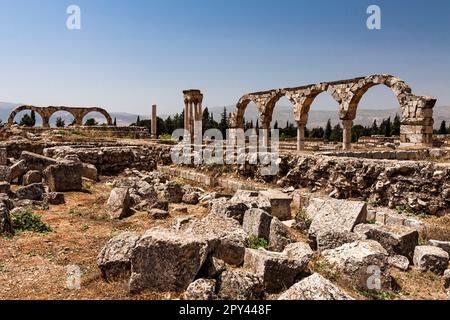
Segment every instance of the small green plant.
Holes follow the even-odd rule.
[[[325,261],[321,260],[319,260],[315,262],[313,268],[314,272],[318,273],[322,275],[326,278],[330,280],[335,280],[337,279],[337,275],[330,264]]]
[[[52,231],[51,227],[43,222],[42,221],[40,216],[34,214],[29,211],[24,211],[19,213],[12,216],[12,225],[15,233],[19,233],[23,232],[28,231],[45,234]]]
[[[83,136],[83,133],[79,130],[73,129],[75,130],[72,130],[69,132],[73,135]]]
[[[172,139],[172,135],[168,134],[163,134],[159,136],[159,139],[165,141],[171,141]]]
[[[250,248],[253,249],[258,249],[260,248],[267,249],[269,244],[268,245],[268,241],[266,239],[255,236],[251,236],[249,240],[250,242]]]
[[[296,215],[296,221],[303,221],[308,225],[310,225],[312,223],[312,219],[309,217],[308,213],[304,210],[299,210]]]
[[[386,290],[372,291],[367,291],[355,288],[354,290],[364,296],[371,299],[376,300],[393,300],[397,295],[395,292]]]
[[[368,224],[376,224],[376,219],[370,219],[372,220],[368,220],[367,223]]]
[[[380,203],[378,201],[375,201],[371,202],[372,207],[376,208],[379,207],[380,207]]]
[[[59,130],[57,133],[58,135],[65,136],[66,134],[67,133],[63,130]]]

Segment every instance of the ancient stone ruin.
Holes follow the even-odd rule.
[[[402,111],[401,130],[401,142],[406,143],[428,145],[432,144],[433,128],[433,108],[437,100],[430,97],[414,95],[410,87],[398,77],[383,74],[344,80],[307,85],[301,87],[277,89],[246,94],[237,103],[236,110],[232,115],[232,128],[243,128],[245,110],[250,102],[254,102],[257,106],[262,128],[269,130],[276,103],[284,96],[292,102],[295,119],[298,125],[297,150],[304,150],[304,130],[308,120],[308,115],[311,106],[317,96],[326,90],[339,104],[339,115],[343,125],[343,149],[351,149],[351,129],[357,113],[358,105],[365,93],[372,87],[378,85],[384,85],[392,89],[398,100]]]
[[[450,299],[449,255],[450,251],[450,175],[448,146],[432,147],[433,108],[436,99],[415,96],[404,82],[392,76],[379,75],[349,80],[248,94],[241,98],[233,115],[232,128],[242,128],[244,110],[251,100],[258,105],[263,126],[269,128],[276,102],[284,95],[291,100],[299,127],[298,152],[281,150],[276,161],[279,169],[275,175],[264,176],[262,164],[249,161],[221,165],[208,163],[174,163],[172,156],[176,141],[158,140],[156,105],[151,108],[151,131],[132,140],[127,136],[132,132],[139,132],[139,128],[111,126],[111,116],[97,108],[36,108],[23,105],[11,114],[10,125],[18,111],[30,109],[41,115],[46,128],[39,130],[12,125],[1,130],[0,149],[0,299],[170,299],[193,300],[311,300]],[[367,137],[350,151],[350,131],[360,99],[370,86],[385,84],[396,93],[403,111],[400,142],[381,139],[381,148],[372,144],[376,137]],[[315,97],[322,91],[329,91],[340,104],[340,114],[345,126],[344,147],[327,151],[308,149],[301,133],[308,120],[308,111]],[[79,126],[87,112],[100,111],[107,117],[108,126],[98,127],[91,136],[47,127],[52,113],[61,110],[72,112]],[[201,127],[203,94],[198,90],[186,90],[184,94],[185,129],[191,136],[190,143],[205,151],[209,144],[194,134]]]

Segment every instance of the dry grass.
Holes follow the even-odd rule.
[[[136,212],[133,216],[121,221],[113,221],[108,219],[105,203],[110,191],[110,187],[100,183],[91,185],[90,193],[66,193],[66,204],[58,206],[52,206],[48,211],[34,211],[34,213],[40,215],[43,221],[51,226],[53,231],[47,234],[38,234],[27,232],[22,233],[10,239],[0,238],[0,299],[137,299],[170,299],[177,298],[177,294],[154,294],[131,296],[127,292],[126,283],[107,283],[102,280],[96,264],[96,258],[101,249],[110,238],[125,231],[133,231],[139,233],[156,226],[169,226],[175,217],[184,215],[180,213],[172,213],[170,219],[162,221],[157,221],[150,219],[145,212]],[[66,288],[67,270],[68,265],[78,265],[82,272],[82,283],[81,290],[70,290]],[[187,205],[190,215],[201,216],[206,213],[206,209]],[[171,209],[178,206],[174,204]]]

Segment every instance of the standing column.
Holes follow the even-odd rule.
[[[305,123],[299,122],[298,121],[297,134],[297,151],[303,151],[304,149],[305,131]]]
[[[343,120],[343,150],[350,150],[351,148],[352,135],[352,131],[353,121],[351,120]]]
[[[184,130],[187,131],[189,130],[188,125],[188,112],[189,102],[190,101],[186,100],[184,102],[185,106],[184,104]],[[187,132],[184,133],[187,134]]]
[[[152,107],[152,111],[151,128],[151,133],[152,139],[157,139],[157,107],[158,106],[154,105]]]
[[[202,144],[203,131],[202,126],[202,106],[200,101],[196,101],[194,107],[195,111],[194,128],[195,133],[194,138],[195,143]]]

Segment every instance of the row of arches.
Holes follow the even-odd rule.
[[[293,88],[277,89],[261,92],[246,94],[237,103],[235,112],[231,116],[231,126],[235,128],[243,128],[245,111],[250,103],[255,104],[258,110],[259,118],[262,128],[269,129],[272,122],[275,106],[280,99],[285,98],[291,102],[294,119],[298,126],[297,143],[297,150],[304,150],[304,132],[308,119],[311,106],[319,95],[325,92],[329,93],[338,106],[339,117],[343,125],[343,149],[351,149],[351,129],[357,114],[357,110],[362,98],[370,88],[379,85],[384,85],[391,89],[400,105],[401,113],[401,141],[405,143],[420,144],[432,144],[433,126],[433,108],[436,102],[435,98],[413,95],[410,87],[400,78],[383,74],[338,81],[315,84]]]
[[[75,126],[82,126],[85,118],[89,115],[95,113],[103,115],[106,120],[106,124],[110,126],[113,124],[112,118],[106,110],[102,108],[96,107],[82,108],[84,107],[66,107],[62,106],[56,107],[51,106],[49,107],[39,107],[24,105],[20,106],[11,112],[7,124],[9,126],[13,125],[15,120],[18,115],[22,114],[27,111],[31,112],[32,111],[41,118],[43,128],[50,128],[50,119],[57,116],[62,114],[63,112],[70,114],[73,118],[73,122]]]

